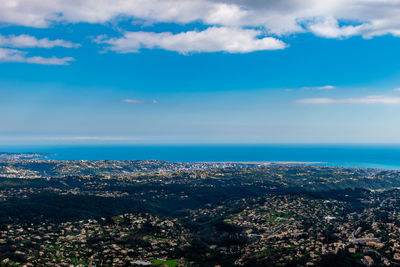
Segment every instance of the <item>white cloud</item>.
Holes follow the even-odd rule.
[[[4,47],[25,48],[50,48],[57,47],[72,48],[76,48],[81,45],[64,40],[58,39],[54,40],[50,40],[47,38],[38,39],[33,36],[23,34],[21,35],[12,35],[8,36],[0,35],[0,46]]]
[[[271,33],[281,35],[308,31],[320,36],[331,38],[343,38],[355,35],[361,35],[366,38],[380,35],[389,34],[400,37],[400,2],[396,0],[289,0],[272,1],[250,0],[97,0],[9,0],[0,2],[0,21],[4,23],[22,25],[34,27],[47,27],[53,23],[63,22],[78,23],[76,22],[104,23],[117,18],[124,18],[128,17],[149,22],[170,22],[183,24],[200,21],[207,25],[215,26],[260,27]]]
[[[398,92],[400,92],[400,88],[397,88],[393,89],[393,91]]]
[[[67,65],[72,61],[74,61],[74,58],[70,57],[66,57],[62,58],[54,57],[47,58],[38,56],[31,57],[25,56],[28,54],[25,52],[20,50],[4,48],[0,48],[0,62],[12,62],[29,63],[33,64],[52,65]]]
[[[47,27],[53,22],[58,22],[63,21],[76,23],[77,22],[102,23],[109,21],[121,15],[126,16],[159,22],[168,22],[187,23],[201,20],[209,24],[234,24],[244,16],[247,12],[237,5],[226,3],[217,3],[201,0],[109,0],[74,0],[70,1],[58,0],[10,0],[10,1],[0,1],[0,20],[7,23],[36,27]]]
[[[136,52],[143,48],[151,49],[158,48],[177,52],[184,54],[195,52],[212,52],[225,51],[231,53],[244,53],[262,50],[273,50],[286,48],[286,44],[279,40],[271,37],[258,38],[262,33],[261,31],[250,29],[233,28],[223,27],[210,27],[203,31],[191,31],[174,34],[167,32],[162,33],[144,32],[126,32],[123,37],[119,38],[103,39],[97,39],[97,42],[104,43],[110,45],[110,49],[121,53]]]
[[[145,104],[149,103],[153,104],[157,104],[160,103],[156,100],[152,100],[151,102],[144,101],[142,100],[132,99],[122,99],[121,102],[133,104]]]
[[[310,104],[332,104],[336,103],[357,104],[400,104],[400,97],[378,96],[365,96],[367,97],[353,98],[336,99],[330,98],[310,98],[300,99],[296,101],[297,103]]]
[[[38,135],[30,136],[1,136],[0,134],[0,141],[131,141],[138,140],[137,138],[126,136],[127,137],[121,136],[86,136],[82,135],[74,136],[42,136]]]
[[[133,99],[122,99],[124,100],[120,100],[125,103],[136,104],[144,104],[145,102],[145,101]]]
[[[65,141],[124,141],[133,140],[132,138],[126,137],[121,137],[115,136],[117,137],[111,136],[59,136],[57,137],[39,137],[39,140],[51,140],[58,141],[56,140]]]
[[[324,104],[335,103],[335,100],[330,98],[306,98],[304,99],[300,99],[296,101],[297,103],[310,104]]]
[[[325,85],[325,86],[309,87],[304,87],[301,89],[308,90],[321,90],[319,91],[330,90],[335,89],[336,87],[332,85]]]
[[[321,36],[327,38],[344,38],[349,37],[355,35],[359,35],[365,26],[366,25],[362,25],[352,26],[352,25],[340,27],[338,22],[335,18],[331,17],[324,17],[315,20],[309,24],[308,29],[309,27],[310,31],[316,35]]]
[[[357,36],[368,38],[389,34],[400,37],[400,0],[281,0],[277,1],[265,0],[69,0],[5,0],[0,2],[0,24],[21,25],[32,27],[49,27],[57,23],[105,23],[129,18],[146,25],[162,22],[182,24],[201,23],[209,28],[202,31],[191,31],[174,34],[167,32],[160,33],[148,32],[128,32],[121,38],[102,40],[111,45],[111,49],[122,53],[136,52],[142,48],[157,48],[175,51],[180,53],[225,51],[231,53],[242,53],[260,50],[283,49],[286,45],[274,37],[278,36],[309,32],[321,37],[342,39]],[[38,39],[25,35],[0,38],[0,42],[6,43],[6,47],[76,47],[80,45],[63,40]],[[267,35],[271,37],[259,38]]]
[[[70,63],[71,62],[75,60],[74,58],[70,57],[59,58],[54,56],[49,58],[42,57],[40,56],[35,56],[33,57],[26,57],[24,62],[29,63],[35,64],[52,65],[69,65]]]
[[[316,87],[317,90],[331,90],[335,88],[335,86],[329,85],[324,85],[326,86]]]

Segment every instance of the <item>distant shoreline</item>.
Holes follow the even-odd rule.
[[[327,162],[320,162],[292,161],[199,161],[193,163],[204,163],[209,164],[218,163],[237,164],[244,164],[259,165],[257,164],[264,165],[268,165],[279,164],[288,165],[292,164],[297,165],[301,165],[306,164],[304,165],[317,164],[327,164]]]
[[[153,145],[123,146],[37,146],[22,146],[14,147],[10,146],[0,147],[0,151],[8,151],[8,153],[27,153],[32,151],[43,156],[35,157],[41,160],[54,160],[73,161],[84,160],[88,161],[105,160],[161,160],[171,162],[185,162],[189,163],[202,162],[232,164],[257,164],[266,166],[281,165],[317,165],[337,167],[368,168],[394,170],[400,170],[400,146],[377,145],[363,146],[351,145],[347,146],[317,145],[304,146],[294,145],[276,145],[239,145],[235,146],[197,145],[191,146],[175,145],[167,146],[163,145],[157,146]]]

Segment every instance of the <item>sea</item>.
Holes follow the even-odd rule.
[[[316,144],[312,145],[296,144],[284,144],[216,145],[212,145],[71,145],[13,146],[0,146],[0,152],[13,152],[17,153],[32,152],[45,153],[49,154],[48,159],[63,160],[147,160],[151,159],[178,162],[245,162],[254,161],[277,162],[303,162],[317,165],[330,166],[371,168],[400,170],[400,144],[394,144],[374,145],[368,144],[346,145],[336,145]]]

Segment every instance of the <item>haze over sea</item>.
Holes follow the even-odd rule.
[[[400,145],[397,144],[393,145],[388,144],[380,145],[363,144],[351,145],[327,145],[321,144],[317,145],[271,144],[265,144],[259,145],[253,144],[251,145],[80,145],[58,146],[0,146],[0,152],[35,152],[48,153],[52,154],[48,159],[65,160],[144,160],[151,159],[181,162],[209,161],[213,162],[222,161],[287,161],[310,162],[321,162],[321,165],[330,166],[374,168],[387,169],[400,169]]]

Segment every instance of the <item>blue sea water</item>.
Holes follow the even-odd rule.
[[[84,146],[80,145],[64,146],[0,146],[0,152],[37,152],[54,154],[49,158],[60,160],[140,160],[153,159],[180,162],[213,161],[281,161],[322,162],[322,165],[331,166],[376,168],[385,169],[400,169],[400,145],[287,145],[266,145],[261,145],[88,145]]]

